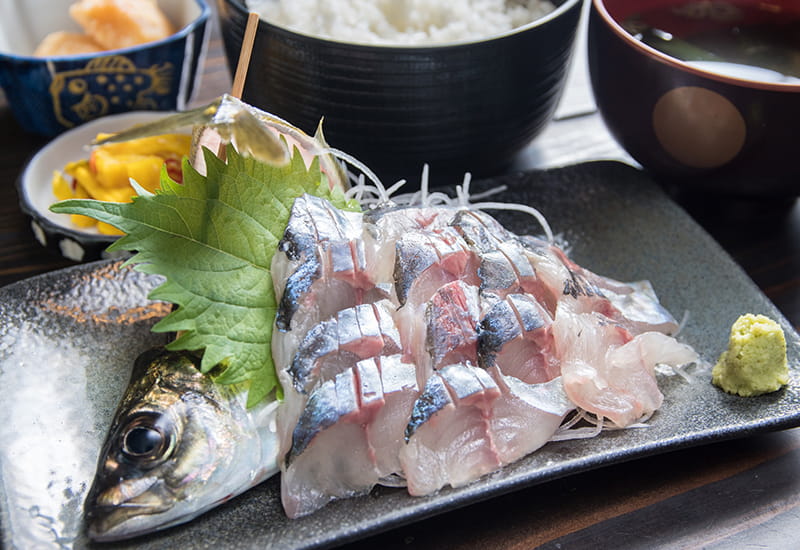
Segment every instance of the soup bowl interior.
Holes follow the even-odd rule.
[[[797,147],[791,143],[800,115],[800,0],[592,0],[589,24],[588,55],[592,85],[599,110],[612,134],[633,157],[662,182],[685,190],[752,196],[794,196],[800,193],[800,165],[792,159]]]

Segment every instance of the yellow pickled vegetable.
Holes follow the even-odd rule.
[[[51,189],[58,200],[73,198],[89,198],[112,202],[129,202],[136,193],[130,183],[130,178],[152,193],[159,188],[162,167],[166,166],[168,173],[173,180],[182,182],[181,159],[189,154],[192,136],[181,134],[166,134],[118,143],[108,144],[95,148],[88,159],[83,159],[68,163],[62,172],[54,172]],[[74,224],[83,228],[96,226],[99,233],[120,234],[115,228],[86,217],[73,215],[71,219]],[[97,139],[107,136],[101,133]]]

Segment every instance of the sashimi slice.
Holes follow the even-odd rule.
[[[319,323],[306,334],[289,365],[278,370],[278,376],[284,391],[284,401],[277,415],[277,430],[281,451],[285,453],[289,449],[292,431],[306,405],[309,396],[317,386],[334,378],[338,374],[354,367],[358,361],[381,354],[389,355],[401,352],[399,333],[391,320],[391,303],[384,301],[373,304],[364,304],[339,311],[334,318]]]
[[[272,262],[271,270],[279,306],[276,318],[276,326],[280,331],[298,330],[295,314],[302,310],[304,318],[302,324],[305,329],[328,317],[339,309],[364,302],[363,294],[377,286],[373,274],[375,253],[363,238],[362,214],[342,211],[335,208],[326,200],[308,195],[304,195],[294,200],[288,224]]]
[[[417,306],[429,300],[435,291],[443,285],[456,280],[462,280],[474,285],[478,284],[477,273],[478,259],[475,254],[452,229],[446,228],[436,232],[422,231],[413,231],[405,234],[396,241],[395,270],[395,286],[398,299],[401,305],[408,303]]]
[[[473,210],[461,209],[455,215],[450,224],[461,236],[467,244],[480,252],[489,252],[497,249],[500,243],[511,240],[516,237],[491,216],[483,212]]]
[[[361,361],[353,368],[320,385],[312,394],[293,431],[292,444],[284,462],[281,483],[282,502],[288,517],[295,518],[311,513],[335,498],[342,498],[366,493],[384,478],[400,473],[399,448],[404,443],[403,430],[409,421],[412,407],[419,394],[413,365],[403,364],[398,355]]]
[[[292,386],[301,393],[307,394],[318,384],[353,366],[359,360],[379,355],[390,355],[400,352],[401,348],[399,333],[394,324],[386,301],[373,304],[364,304],[340,310],[332,319],[317,324],[306,334],[287,370]]]
[[[448,485],[456,487],[469,483],[536,450],[550,440],[565,416],[575,406],[567,399],[559,377],[543,384],[527,384],[513,377],[503,375],[495,368],[487,370],[464,364],[448,366],[433,374],[415,405],[406,432],[407,445],[401,450],[400,459],[407,480],[409,493],[413,495],[430,494]]]
[[[653,332],[632,336],[629,331],[606,317],[596,313],[576,313],[563,303],[557,313],[553,326],[556,348],[561,359],[561,369],[565,390],[570,399],[578,406],[600,417],[608,418],[617,427],[625,427],[649,417],[663,403],[663,395],[658,387],[654,370],[657,363],[677,366],[696,361],[698,357],[691,348],[664,334]]]
[[[375,232],[380,234],[380,240],[395,241],[409,231],[427,231],[432,232],[440,230],[448,226],[453,218],[457,213],[457,209],[444,207],[421,207],[392,206],[388,207],[379,207],[371,210],[367,210],[364,214],[364,223],[369,224],[375,228]]]
[[[481,321],[478,334],[478,350],[481,366],[487,368],[496,366],[503,374],[513,376],[529,384],[546,382],[560,375],[560,362],[555,350],[555,344],[551,329],[552,319],[548,313],[533,297],[523,294],[510,294],[504,299],[490,304]]]
[[[412,408],[420,393],[416,380],[415,365],[401,361],[401,355],[390,355],[362,361],[357,365],[362,391],[362,408],[366,402],[369,386],[366,381],[372,380],[373,385],[377,386],[376,381],[381,383],[382,405],[376,410],[371,422],[365,425],[369,445],[381,483],[390,476],[403,474],[399,458],[400,450],[405,443],[404,431],[410,419]]]
[[[480,312],[478,288],[459,280],[445,285],[438,289],[427,305],[424,317],[427,328],[425,347],[430,357],[434,369],[449,364],[466,362],[477,363],[478,324]]]
[[[489,370],[501,391],[503,396],[494,402],[490,427],[494,445],[502,464],[506,465],[514,462],[538,449],[550,440],[561,424],[564,418],[576,406],[567,398],[560,376],[542,384],[527,384],[512,376],[506,376],[493,369]]]
[[[309,514],[321,507],[335,497],[354,496],[363,492],[363,488],[372,486],[378,478],[362,424],[354,372],[350,370],[318,387],[312,395],[293,433],[292,446],[287,456],[281,479],[281,498],[287,517],[294,518]]]
[[[473,370],[480,368],[463,365],[452,365],[432,375],[414,407],[411,420],[406,430],[407,445],[399,452],[410,495],[425,495],[436,491],[446,485],[456,487],[470,482],[500,467],[501,462],[490,438],[488,420],[491,413],[490,402],[500,393],[493,382],[489,388],[484,387]],[[453,381],[460,374],[461,380]],[[471,379],[472,385],[466,382]]]

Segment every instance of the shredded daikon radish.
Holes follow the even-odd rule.
[[[529,214],[536,219],[543,230],[549,243],[554,243],[555,239],[551,228],[545,217],[535,208],[525,205],[513,203],[481,202],[483,203],[474,203],[470,206],[476,209],[483,210],[492,209],[518,211]]]
[[[353,156],[338,149],[329,148],[324,151],[354,167],[372,181],[367,185],[363,178],[359,178],[356,184],[345,193],[346,198],[356,198],[365,207],[381,207],[389,205],[399,205],[427,207],[438,205],[443,205],[480,210],[503,210],[524,212],[535,218],[543,230],[547,241],[551,244],[555,243],[555,238],[549,223],[540,211],[528,205],[514,203],[492,202],[470,202],[469,190],[471,182],[471,174],[466,172],[462,185],[456,187],[456,197],[454,198],[442,192],[429,192],[429,165],[424,163],[422,172],[419,191],[409,195],[392,196],[407,182],[400,180],[387,189],[373,171]],[[483,198],[500,192],[507,187],[499,186],[474,197]]]

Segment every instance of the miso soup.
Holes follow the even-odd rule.
[[[735,77],[770,82],[800,84],[800,11],[787,10],[780,3],[758,2],[741,3],[716,0],[701,0],[642,10],[625,18],[621,24],[633,36],[665,54],[713,72]]]

